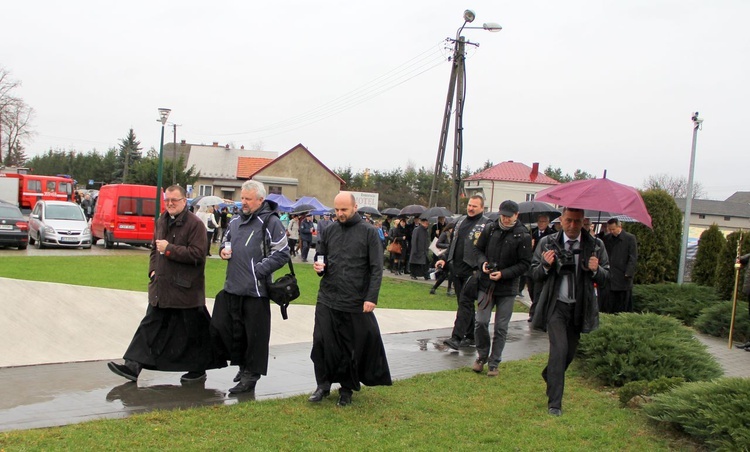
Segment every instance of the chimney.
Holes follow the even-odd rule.
[[[239,149],[244,150],[244,145],[241,145],[241,148]]]
[[[539,171],[539,163],[535,161],[532,165],[532,170],[529,176],[530,180],[533,182],[537,179]]]
[[[216,141],[215,140],[212,144],[213,147],[218,147],[219,143]]]
[[[186,144],[186,140],[182,139],[184,140],[181,140],[181,145],[185,145]]]
[[[225,147],[226,150],[229,150],[230,148],[229,144],[226,144]]]

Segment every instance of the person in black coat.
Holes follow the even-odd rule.
[[[480,271],[478,282],[478,302],[475,321],[475,336],[477,352],[477,358],[472,368],[474,372],[481,373],[486,362],[488,366],[488,377],[498,376],[498,368],[506,340],[510,320],[512,315],[519,278],[526,273],[530,266],[532,256],[530,235],[527,228],[518,219],[519,205],[513,201],[507,200],[501,203],[498,221],[487,224],[474,246]],[[489,324],[493,308],[495,308],[494,331],[490,341]]]
[[[609,258],[610,272],[607,295],[602,304],[602,312],[610,313],[629,312],[633,311],[632,297],[633,279],[637,264],[637,244],[635,235],[623,230],[619,219],[613,218],[606,223],[609,234],[605,235],[604,244]]]
[[[548,363],[541,375],[547,384],[548,410],[550,415],[561,416],[565,373],[575,354],[581,334],[592,331],[598,327],[598,304],[597,287],[605,284],[609,277],[609,265],[606,251],[601,241],[582,231],[584,211],[580,209],[565,208],[561,220],[562,231],[543,238],[538,244],[533,256],[531,267],[533,280],[542,286],[535,315],[532,320],[532,328],[547,331],[550,345]]]
[[[409,260],[411,269],[411,279],[417,280],[421,275],[426,281],[429,277],[427,270],[428,268],[428,250],[430,242],[428,236],[429,232],[428,227],[429,222],[427,218],[420,218],[417,225],[414,229],[412,234],[410,256]]]
[[[549,215],[541,214],[537,218],[537,227],[532,229],[531,235],[532,245],[532,254],[536,247],[541,239],[556,232],[550,225]],[[531,322],[536,308],[538,294],[541,290],[541,285],[535,285],[533,279],[529,275],[526,280],[529,296],[532,301],[529,311],[529,317],[528,321]]]

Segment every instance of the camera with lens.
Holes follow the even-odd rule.
[[[486,264],[487,270],[491,273],[496,272],[500,270],[499,265],[497,262],[487,262],[487,266]]]
[[[575,273],[575,265],[576,267],[575,255],[580,253],[580,249],[571,250],[565,249],[557,242],[553,241],[551,244],[549,249],[553,249],[555,253],[555,264],[557,269],[557,273]]]

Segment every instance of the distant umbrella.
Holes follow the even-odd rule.
[[[418,216],[425,212],[427,210],[426,207],[419,205],[409,205],[400,210],[400,215],[411,216]]]
[[[380,212],[384,215],[391,216],[397,216],[401,214],[401,213],[400,209],[394,208],[387,208]]]
[[[298,214],[308,213],[316,209],[315,206],[308,204],[300,204],[296,206],[295,206],[291,213],[293,214],[300,215]]]
[[[420,218],[426,218],[428,219],[434,217],[450,217],[454,214],[451,211],[444,207],[433,207],[428,209],[420,215]]]
[[[528,201],[519,203],[519,219],[524,223],[536,223],[539,215],[546,215],[549,219],[551,221],[561,216],[561,212],[548,203],[537,201]]]
[[[224,200],[217,196],[209,195],[207,196],[201,196],[194,198],[191,204],[193,206],[199,206],[201,207],[218,205],[224,203]]]
[[[361,214],[368,214],[372,216],[376,216],[378,217],[382,216],[381,213],[377,209],[370,206],[361,206],[363,207],[359,207],[358,212]]]

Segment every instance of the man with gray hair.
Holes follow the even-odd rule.
[[[266,193],[264,186],[257,181],[249,180],[243,183],[241,191],[241,213],[232,217],[220,247],[220,257],[228,262],[224,288],[216,297],[211,324],[212,336],[217,347],[233,365],[239,365],[239,371],[234,381],[239,383],[228,391],[232,394],[253,392],[260,377],[267,374],[271,323],[269,298],[267,289],[274,272],[286,265],[290,258],[285,228],[275,212],[277,203],[265,199]]]

